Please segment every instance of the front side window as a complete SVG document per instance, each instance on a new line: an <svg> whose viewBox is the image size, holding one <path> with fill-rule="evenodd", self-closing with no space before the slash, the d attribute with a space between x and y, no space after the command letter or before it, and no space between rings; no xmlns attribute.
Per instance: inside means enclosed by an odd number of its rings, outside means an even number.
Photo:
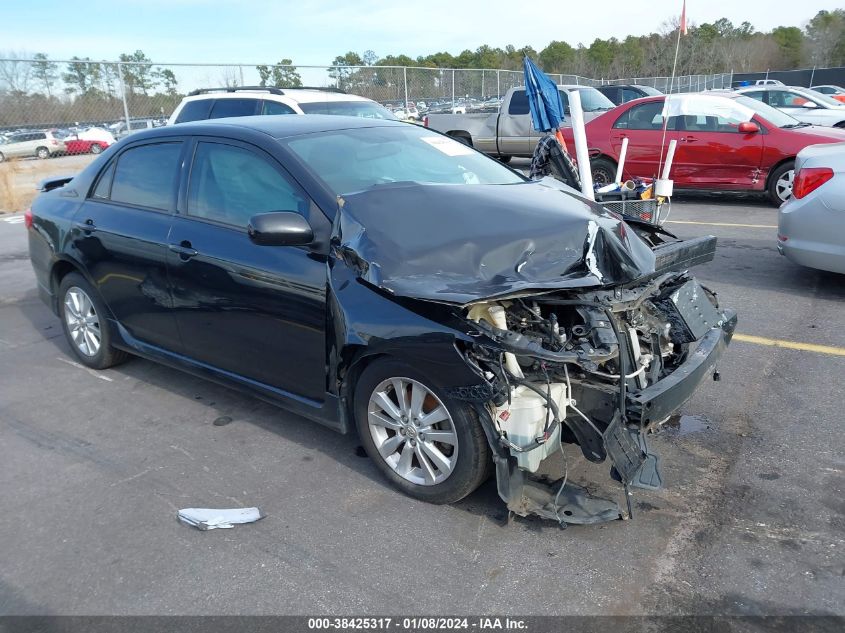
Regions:
<svg viewBox="0 0 845 633"><path fill-rule="evenodd" d="M250 116L256 113L257 100L249 99L232 98L230 99L218 99L212 107L209 117L211 119L231 117L237 117Z"/></svg>
<svg viewBox="0 0 845 633"><path fill-rule="evenodd" d="M187 214L191 216L240 227L246 227L251 217L260 213L280 211L292 211L307 215L308 203L306 196L263 156L245 148L217 143L200 142L197 146L192 167L188 192Z"/></svg>
<svg viewBox="0 0 845 633"><path fill-rule="evenodd" d="M124 151L118 159L111 185L110 199L115 202L166 210L172 208L179 171L179 162L182 146L182 142L169 142L137 146Z"/></svg>
<svg viewBox="0 0 845 633"><path fill-rule="evenodd" d="M685 130L690 131L739 133L739 124L746 120L731 116L727 117L717 115L713 116L693 115L687 115L682 117Z"/></svg>

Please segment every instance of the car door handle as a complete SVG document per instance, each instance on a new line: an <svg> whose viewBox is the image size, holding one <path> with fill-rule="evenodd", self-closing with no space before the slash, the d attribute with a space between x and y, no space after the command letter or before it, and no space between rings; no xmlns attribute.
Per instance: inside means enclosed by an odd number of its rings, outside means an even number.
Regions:
<svg viewBox="0 0 845 633"><path fill-rule="evenodd" d="M680 140L682 142L695 142L698 140L697 137L691 136L687 136L685 137L681 137Z"/></svg>
<svg viewBox="0 0 845 633"><path fill-rule="evenodd" d="M91 233L96 231L96 226L93 219L89 218L84 221L76 222L74 224L76 228L83 231L87 233Z"/></svg>
<svg viewBox="0 0 845 633"><path fill-rule="evenodd" d="M191 241L184 240L177 244L169 244L168 246L169 250L179 255L180 259L186 261L195 256L198 255L198 251L192 247Z"/></svg>

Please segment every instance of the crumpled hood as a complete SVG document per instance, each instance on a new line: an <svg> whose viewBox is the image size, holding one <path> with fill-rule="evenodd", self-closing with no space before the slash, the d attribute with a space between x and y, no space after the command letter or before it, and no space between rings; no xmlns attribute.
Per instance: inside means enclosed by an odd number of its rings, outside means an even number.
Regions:
<svg viewBox="0 0 845 633"><path fill-rule="evenodd" d="M631 281L654 272L655 258L649 246L616 215L580 198L550 178L540 182L505 185L433 185L407 184L385 185L343 197L339 205L332 239L334 255L351 267L364 280L397 296L464 305L471 302L527 291L614 285Z"/></svg>

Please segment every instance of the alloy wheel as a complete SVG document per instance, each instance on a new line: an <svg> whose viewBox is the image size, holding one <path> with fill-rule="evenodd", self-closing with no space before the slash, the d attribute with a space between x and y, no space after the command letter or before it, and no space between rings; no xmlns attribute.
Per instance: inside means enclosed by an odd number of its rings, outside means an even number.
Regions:
<svg viewBox="0 0 845 633"><path fill-rule="evenodd" d="M367 414L368 428L376 449L381 457L397 475L414 484L428 486L439 484L448 478L455 468L458 455L458 438L452 416L439 398L423 384L410 378L394 377L383 381L376 386L369 399Z"/></svg>
<svg viewBox="0 0 845 633"><path fill-rule="evenodd" d="M84 291L78 287L72 286L66 292L64 302L64 315L68 331L74 343L82 354L89 357L95 356L99 351L101 344L101 333L99 319L92 301Z"/></svg>
<svg viewBox="0 0 845 633"><path fill-rule="evenodd" d="M776 183L776 193L779 199L784 202L792 196L792 192L794 176L794 169L785 172L779 177Z"/></svg>

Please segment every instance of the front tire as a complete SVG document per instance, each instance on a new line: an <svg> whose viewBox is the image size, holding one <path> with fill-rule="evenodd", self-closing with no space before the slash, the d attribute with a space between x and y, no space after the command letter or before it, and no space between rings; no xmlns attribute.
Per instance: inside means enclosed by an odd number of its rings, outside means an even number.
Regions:
<svg viewBox="0 0 845 633"><path fill-rule="evenodd" d="M594 184L601 186L609 184L615 181L617 166L611 161L605 158L598 158L591 161L591 167Z"/></svg>
<svg viewBox="0 0 845 633"><path fill-rule="evenodd" d="M91 154L99 154L103 151L103 147L99 144L94 142L91 146L90 151Z"/></svg>
<svg viewBox="0 0 845 633"><path fill-rule="evenodd" d="M96 290L79 273L69 273L61 281L58 294L60 316L66 339L78 360L88 367L95 369L105 369L125 361L128 356L126 352L112 347L112 336L106 317L106 309Z"/></svg>
<svg viewBox="0 0 845 633"><path fill-rule="evenodd" d="M442 504L458 501L472 492L491 474L492 460L486 437L474 409L466 403L452 400L426 377L403 363L390 359L379 359L364 370L355 385L354 408L356 425L363 447L376 466L391 483L405 494L431 503Z"/></svg>
<svg viewBox="0 0 845 633"><path fill-rule="evenodd" d="M499 161L503 163L503 164L507 164L511 162L512 158L512 156L505 156L501 155L497 157Z"/></svg>
<svg viewBox="0 0 845 633"><path fill-rule="evenodd" d="M767 188L767 194L770 201L774 206L779 206L791 197L794 177L794 161L787 161L780 166L770 175Z"/></svg>

